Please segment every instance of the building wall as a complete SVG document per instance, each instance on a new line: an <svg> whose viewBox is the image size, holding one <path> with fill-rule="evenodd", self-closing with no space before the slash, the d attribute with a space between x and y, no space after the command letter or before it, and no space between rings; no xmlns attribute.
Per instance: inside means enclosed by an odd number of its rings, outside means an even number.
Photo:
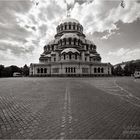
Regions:
<svg viewBox="0 0 140 140"><path fill-rule="evenodd" d="M84 63L86 64L76 63L56 63L54 64L47 65L43 64L32 64L30 67L30 76L100 76L111 75L111 66L108 64L105 65L105 64L100 63L95 65L91 64L88 64Z"/></svg>

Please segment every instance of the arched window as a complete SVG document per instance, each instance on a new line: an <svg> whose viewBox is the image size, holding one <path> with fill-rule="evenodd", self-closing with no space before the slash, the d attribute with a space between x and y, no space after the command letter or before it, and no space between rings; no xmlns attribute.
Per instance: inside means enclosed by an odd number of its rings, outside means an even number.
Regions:
<svg viewBox="0 0 140 140"><path fill-rule="evenodd" d="M72 39L70 37L69 39L69 45L71 45L71 43Z"/></svg>
<svg viewBox="0 0 140 140"><path fill-rule="evenodd" d="M54 51L54 46L52 44L52 51Z"/></svg>
<svg viewBox="0 0 140 140"><path fill-rule="evenodd" d="M76 39L74 37L74 45L76 45Z"/></svg>
<svg viewBox="0 0 140 140"><path fill-rule="evenodd" d="M70 74L70 68L69 66L68 71Z"/></svg>
<svg viewBox="0 0 140 140"><path fill-rule="evenodd" d="M62 47L62 40L60 40L60 44Z"/></svg>
<svg viewBox="0 0 140 140"><path fill-rule="evenodd" d="M50 46L48 44L48 51L50 51Z"/></svg>
<svg viewBox="0 0 140 140"><path fill-rule="evenodd" d="M67 29L67 25L65 25L65 31Z"/></svg>
<svg viewBox="0 0 140 140"><path fill-rule="evenodd" d="M71 25L69 25L69 29L71 29Z"/></svg>
<svg viewBox="0 0 140 140"><path fill-rule="evenodd" d="M41 68L41 73L43 73L43 68Z"/></svg>
<svg viewBox="0 0 140 140"><path fill-rule="evenodd" d="M73 25L73 29L75 30L75 25Z"/></svg>
<svg viewBox="0 0 140 140"><path fill-rule="evenodd" d="M89 46L87 44L86 46L86 50L89 50Z"/></svg>
<svg viewBox="0 0 140 140"><path fill-rule="evenodd" d="M71 59L71 53L69 53L69 59Z"/></svg>
<svg viewBox="0 0 140 140"><path fill-rule="evenodd" d="M78 45L80 45L80 40L78 40Z"/></svg>
<svg viewBox="0 0 140 140"><path fill-rule="evenodd" d="M64 37L64 45L66 45L66 39Z"/></svg>
<svg viewBox="0 0 140 140"><path fill-rule="evenodd" d="M92 44L90 47L90 50L92 50Z"/></svg>
<svg viewBox="0 0 140 140"><path fill-rule="evenodd" d="M77 26L77 30L79 30L79 26Z"/></svg>
<svg viewBox="0 0 140 140"><path fill-rule="evenodd" d="M66 66L65 70L66 74L68 72L68 68Z"/></svg>
<svg viewBox="0 0 140 140"><path fill-rule="evenodd" d="M44 73L47 73L47 68L44 68Z"/></svg>
<svg viewBox="0 0 140 140"><path fill-rule="evenodd" d="M96 67L95 69L94 67L94 73L98 72L97 71Z"/></svg>
<svg viewBox="0 0 140 140"><path fill-rule="evenodd" d="M77 54L75 54L75 58L77 61Z"/></svg>
<svg viewBox="0 0 140 140"><path fill-rule="evenodd" d="M64 56L63 54L64 58L65 61L66 57L65 53L64 52Z"/></svg>
<svg viewBox="0 0 140 140"><path fill-rule="evenodd" d="M37 73L40 73L40 69L38 67L37 69Z"/></svg>
<svg viewBox="0 0 140 140"><path fill-rule="evenodd" d="M98 68L98 73L100 73L100 68Z"/></svg>
<svg viewBox="0 0 140 140"><path fill-rule="evenodd" d="M104 73L104 69L102 67L101 69L101 73Z"/></svg>

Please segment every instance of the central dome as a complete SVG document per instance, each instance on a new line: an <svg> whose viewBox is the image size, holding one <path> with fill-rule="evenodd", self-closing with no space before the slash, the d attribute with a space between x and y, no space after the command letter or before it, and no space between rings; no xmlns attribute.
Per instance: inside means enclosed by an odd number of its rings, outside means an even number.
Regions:
<svg viewBox="0 0 140 140"><path fill-rule="evenodd" d="M66 18L61 20L59 24L65 23L69 23L69 22L73 23L77 23L78 25L79 21L78 20L68 17Z"/></svg>

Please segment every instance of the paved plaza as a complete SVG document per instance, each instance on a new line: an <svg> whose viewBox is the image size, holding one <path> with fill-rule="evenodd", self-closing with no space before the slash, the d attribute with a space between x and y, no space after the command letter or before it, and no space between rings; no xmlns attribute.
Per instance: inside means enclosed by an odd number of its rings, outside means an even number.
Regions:
<svg viewBox="0 0 140 140"><path fill-rule="evenodd" d="M1 78L0 81L0 139L60 139L113 139L117 138L122 139L140 139L140 79L135 79L132 77L119 77L115 78L111 77L97 78L51 78L46 77L42 78Z"/></svg>

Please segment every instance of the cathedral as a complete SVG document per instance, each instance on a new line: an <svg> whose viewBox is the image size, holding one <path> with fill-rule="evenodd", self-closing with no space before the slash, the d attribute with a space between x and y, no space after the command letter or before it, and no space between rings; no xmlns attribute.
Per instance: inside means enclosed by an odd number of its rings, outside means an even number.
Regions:
<svg viewBox="0 0 140 140"><path fill-rule="evenodd" d="M83 26L77 20L70 17L66 18L60 22L56 29L56 35L55 33L54 39L44 46L44 50L39 59L39 63L31 63L30 68L30 76L90 76L88 77L97 76L107 76L111 75L111 64L109 63L102 63L100 54L96 51L97 47L93 42L87 39L85 34L83 32Z"/></svg>

